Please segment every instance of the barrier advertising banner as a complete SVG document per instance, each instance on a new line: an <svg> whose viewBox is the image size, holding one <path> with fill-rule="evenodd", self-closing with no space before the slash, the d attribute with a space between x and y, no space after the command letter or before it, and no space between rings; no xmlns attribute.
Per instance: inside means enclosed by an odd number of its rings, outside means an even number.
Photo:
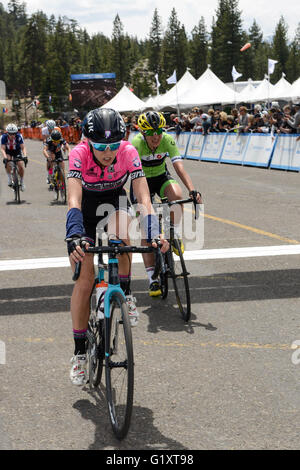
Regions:
<svg viewBox="0 0 300 470"><path fill-rule="evenodd" d="M210 134L205 136L204 142L201 154L201 160L208 161L213 161L218 162L222 153L222 152L227 135L226 133L218 133L216 134Z"/></svg>
<svg viewBox="0 0 300 470"><path fill-rule="evenodd" d="M270 167L276 169L283 169L287 170L300 171L300 135L295 134L291 135L281 134L277 138L277 140L272 159Z"/></svg>
<svg viewBox="0 0 300 470"><path fill-rule="evenodd" d="M246 149L243 162L244 165L250 165L264 167L268 167L270 160L274 147L276 139L277 138L270 134L263 134L253 133L250 137Z"/></svg>
<svg viewBox="0 0 300 470"><path fill-rule="evenodd" d="M245 154L250 135L248 134L228 133L221 157L220 161L224 163L229 163L242 164L244 159Z"/></svg>
<svg viewBox="0 0 300 470"><path fill-rule="evenodd" d="M191 134L186 151L185 158L200 160L204 141L204 135L200 133L192 133Z"/></svg>
<svg viewBox="0 0 300 470"><path fill-rule="evenodd" d="M184 159L186 152L186 151L191 134L188 132L183 132L178 135L175 134L177 133L171 132L167 134L169 134L173 137L179 150L180 154Z"/></svg>

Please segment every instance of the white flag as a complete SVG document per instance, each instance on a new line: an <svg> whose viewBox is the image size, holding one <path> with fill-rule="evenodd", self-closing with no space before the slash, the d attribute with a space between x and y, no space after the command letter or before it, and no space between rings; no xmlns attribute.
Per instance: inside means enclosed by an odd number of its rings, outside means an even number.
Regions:
<svg viewBox="0 0 300 470"><path fill-rule="evenodd" d="M155 76L157 87L158 89L160 86L159 79L158 78L158 74L155 74Z"/></svg>
<svg viewBox="0 0 300 470"><path fill-rule="evenodd" d="M270 59L268 59L268 75L271 75L274 71L275 67L276 66L274 65L278 63L278 61Z"/></svg>
<svg viewBox="0 0 300 470"><path fill-rule="evenodd" d="M240 76L241 78L242 74L238 72L237 71L235 68L235 66L233 66L232 69L232 76L234 83Z"/></svg>
<svg viewBox="0 0 300 470"><path fill-rule="evenodd" d="M174 70L173 74L166 80L168 84L176 84L177 82L176 74L176 70Z"/></svg>

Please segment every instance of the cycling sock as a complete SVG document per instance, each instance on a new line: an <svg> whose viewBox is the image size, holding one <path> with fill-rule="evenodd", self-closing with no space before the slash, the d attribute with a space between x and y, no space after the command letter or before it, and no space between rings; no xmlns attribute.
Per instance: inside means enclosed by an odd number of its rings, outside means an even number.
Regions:
<svg viewBox="0 0 300 470"><path fill-rule="evenodd" d="M147 276L148 274L149 285L151 285L154 280L153 281L152 277L154 273L154 267L152 266L147 268L146 267Z"/></svg>
<svg viewBox="0 0 300 470"><path fill-rule="evenodd" d="M119 275L120 281L120 286L126 295L130 295L131 293L130 284L131 280L131 276L130 274L128 275Z"/></svg>
<svg viewBox="0 0 300 470"><path fill-rule="evenodd" d="M87 329L79 330L77 330L73 329L73 334L75 346L74 355L83 354L87 353L86 352L86 337Z"/></svg>

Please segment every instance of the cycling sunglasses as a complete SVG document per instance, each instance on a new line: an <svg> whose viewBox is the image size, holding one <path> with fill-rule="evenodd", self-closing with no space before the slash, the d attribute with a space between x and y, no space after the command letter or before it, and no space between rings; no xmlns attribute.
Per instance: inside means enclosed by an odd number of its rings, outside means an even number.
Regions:
<svg viewBox="0 0 300 470"><path fill-rule="evenodd" d="M90 142L90 143L94 149L95 149L98 151L104 151L108 148L111 152L112 151L118 150L121 144L121 141L109 144L103 143L95 143L91 141Z"/></svg>
<svg viewBox="0 0 300 470"><path fill-rule="evenodd" d="M161 135L163 132L163 128L158 128L160 129L151 129L144 131L144 132L146 136Z"/></svg>

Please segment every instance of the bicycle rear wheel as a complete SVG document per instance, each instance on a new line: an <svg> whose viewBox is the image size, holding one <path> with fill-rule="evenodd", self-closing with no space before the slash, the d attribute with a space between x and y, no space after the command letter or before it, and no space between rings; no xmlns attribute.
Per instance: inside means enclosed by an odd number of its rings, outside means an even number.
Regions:
<svg viewBox="0 0 300 470"><path fill-rule="evenodd" d="M63 173L61 169L59 171L57 185L58 183L58 189L61 200L63 204L66 204L67 198L66 187L65 178Z"/></svg>
<svg viewBox="0 0 300 470"><path fill-rule="evenodd" d="M176 299L180 312L184 321L187 322L189 321L191 313L191 306L189 285L188 276L189 273L187 271L181 248L181 243L175 238L172 242L172 246L178 251L178 256L173 252L171 247L169 258L170 268L170 274L173 280L174 287Z"/></svg>
<svg viewBox="0 0 300 470"><path fill-rule="evenodd" d="M126 301L120 293L114 293L111 298L110 311L110 320L109 343L106 347L106 367L105 371L106 375L106 393L108 405L109 416L113 430L117 438L121 440L127 435L131 419L133 403L134 379L134 373L133 350L131 329Z"/></svg>

